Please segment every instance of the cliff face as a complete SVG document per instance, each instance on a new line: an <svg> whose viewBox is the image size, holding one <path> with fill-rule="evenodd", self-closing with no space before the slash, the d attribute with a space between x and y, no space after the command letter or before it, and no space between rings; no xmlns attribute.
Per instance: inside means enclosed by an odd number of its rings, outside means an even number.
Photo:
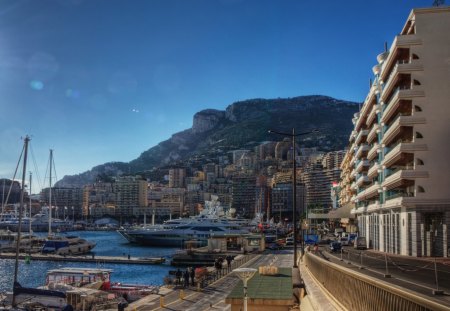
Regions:
<svg viewBox="0 0 450 311"><path fill-rule="evenodd" d="M225 112L223 111L208 109L209 110L204 110L195 114L193 120L192 133L195 134L202 133L210 130L214 128L223 120L225 116Z"/></svg>
<svg viewBox="0 0 450 311"><path fill-rule="evenodd" d="M234 103L228 106L225 111L209 109L198 112L194 115L192 128L176 133L169 139L145 151L136 159L128 163L115 162L97 166L91 170L74 176L66 176L56 184L60 186L77 186L93 182L98 174L106 174L112 176L125 172L130 173L148 171L154 168L181 162L193 155L208 154L211 150L220 149L224 154L228 151L243 148L251 148L263 141L270 140L274 141L283 139L278 136L268 135L268 129L274 129L278 131L290 132L294 126L298 132L319 128L321 132L313 137L302 137L302 145L306 147L317 147L321 150L328 151L342 149L348 144L348 137L352 127L351 118L358 109L358 103L339 100L324 96L303 96L284 99L254 99Z"/></svg>

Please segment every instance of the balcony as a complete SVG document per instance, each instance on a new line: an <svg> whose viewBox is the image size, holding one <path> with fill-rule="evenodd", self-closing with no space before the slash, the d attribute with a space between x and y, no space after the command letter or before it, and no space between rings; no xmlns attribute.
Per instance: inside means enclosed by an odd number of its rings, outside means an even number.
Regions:
<svg viewBox="0 0 450 311"><path fill-rule="evenodd" d="M367 136L367 135L369 131L367 130L361 130L356 137L355 143L358 145L361 141L363 138L363 137Z"/></svg>
<svg viewBox="0 0 450 311"><path fill-rule="evenodd" d="M404 153L413 153L417 151L427 151L427 145L425 144L420 144L416 142L401 142L391 149L385 156L383 160L382 165L388 167L394 163L401 158L403 152Z"/></svg>
<svg viewBox="0 0 450 311"><path fill-rule="evenodd" d="M376 211L376 210L380 209L381 206L378 200L372 200L374 201L370 201L367 207L367 211L370 212Z"/></svg>
<svg viewBox="0 0 450 311"><path fill-rule="evenodd" d="M369 183L370 181L367 175L358 175L357 178L356 183L358 187L359 187L364 184Z"/></svg>
<svg viewBox="0 0 450 311"><path fill-rule="evenodd" d="M369 149L369 145L365 143L361 145L360 146L356 152L355 157L358 159L360 159L364 153L368 151Z"/></svg>
<svg viewBox="0 0 450 311"><path fill-rule="evenodd" d="M367 142L370 143L374 141L377 136L377 135L380 130L380 126L379 124L375 124L370 130L367 136Z"/></svg>
<svg viewBox="0 0 450 311"><path fill-rule="evenodd" d="M381 98L382 101L386 100L386 99L391 92L394 86L398 76L402 74L410 74L417 71L423 71L423 63L419 60L413 60L411 61L398 61L392 70L389 75L385 80L385 82Z"/></svg>
<svg viewBox="0 0 450 311"><path fill-rule="evenodd" d="M368 160L372 160L377 156L379 148L380 147L378 143L374 143L370 149L368 153L367 158Z"/></svg>
<svg viewBox="0 0 450 311"><path fill-rule="evenodd" d="M412 180L420 178L428 178L429 176L427 171L419 171L412 169L406 169L406 167L395 171L386 178L382 185L384 189L385 188L388 189L392 189L400 186L406 183L408 179L409 180Z"/></svg>
<svg viewBox="0 0 450 311"><path fill-rule="evenodd" d="M368 177L371 179L378 175L378 170L381 169L380 165L377 163L375 163L369 168L368 173Z"/></svg>
<svg viewBox="0 0 450 311"><path fill-rule="evenodd" d="M357 134L357 131L355 130L353 130L350 135L349 140L349 142L352 142L355 138Z"/></svg>
<svg viewBox="0 0 450 311"><path fill-rule="evenodd" d="M377 104L373 106L367 118L366 123L366 124L369 128L370 126L375 119L377 114L380 110L381 109L379 104Z"/></svg>
<svg viewBox="0 0 450 311"><path fill-rule="evenodd" d="M403 126L413 126L417 124L425 124L427 120L423 117L418 117L410 115L399 115L395 121L391 124L385 132L382 139L381 143L386 145L389 144L392 139L396 137L400 132L400 128Z"/></svg>
<svg viewBox="0 0 450 311"><path fill-rule="evenodd" d="M365 192L366 198L370 198L374 197L378 195L379 191L380 190L382 189L380 184L378 182L374 182L370 187L366 188L366 190Z"/></svg>
<svg viewBox="0 0 450 311"><path fill-rule="evenodd" d="M359 161L359 162L356 167L356 171L359 172L361 172L364 168L364 171L365 169L366 171L369 166L369 161L367 160L363 160Z"/></svg>
<svg viewBox="0 0 450 311"><path fill-rule="evenodd" d="M384 68L389 68L391 63L396 61L395 57L397 48L408 48L415 45L420 45L422 44L422 40L416 35L414 34L410 34L412 35L398 35L394 40L391 46L389 53L384 59L382 66L381 74L383 75L385 73L382 71L386 69Z"/></svg>

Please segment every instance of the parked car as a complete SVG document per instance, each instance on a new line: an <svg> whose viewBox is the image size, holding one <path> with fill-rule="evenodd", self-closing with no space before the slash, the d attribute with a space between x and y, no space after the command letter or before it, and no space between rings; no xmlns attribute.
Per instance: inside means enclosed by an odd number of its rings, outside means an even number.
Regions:
<svg viewBox="0 0 450 311"><path fill-rule="evenodd" d="M343 246L348 246L349 244L349 239L346 237L341 237L339 240L340 244Z"/></svg>
<svg viewBox="0 0 450 311"><path fill-rule="evenodd" d="M330 252L337 252L341 250L342 248L342 246L340 242L334 241L329 244Z"/></svg>
<svg viewBox="0 0 450 311"><path fill-rule="evenodd" d="M271 243L266 247L269 249L274 250L278 250L283 249L283 245L276 243Z"/></svg>
<svg viewBox="0 0 450 311"><path fill-rule="evenodd" d="M354 242L354 248L357 249L367 249L367 245L366 238L364 237L357 237Z"/></svg>
<svg viewBox="0 0 450 311"><path fill-rule="evenodd" d="M293 245L294 244L294 240L293 237L287 237L286 240L286 245Z"/></svg>

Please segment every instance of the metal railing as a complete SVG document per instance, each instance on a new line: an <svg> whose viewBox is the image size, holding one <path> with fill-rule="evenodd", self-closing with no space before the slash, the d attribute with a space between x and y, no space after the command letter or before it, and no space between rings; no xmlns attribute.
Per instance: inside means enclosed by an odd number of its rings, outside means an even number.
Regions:
<svg viewBox="0 0 450 311"><path fill-rule="evenodd" d="M305 264L307 268L322 286L334 297L338 298L341 305L348 310L360 311L396 310L397 311L409 311L413 310L418 311L440 311L449 310L448 308L411 292L405 291L376 279L356 272L325 260L307 252L305 255Z"/></svg>
<svg viewBox="0 0 450 311"><path fill-rule="evenodd" d="M226 261L224 261L221 269L216 269L213 271L208 272L208 273L196 281L200 283L200 288L204 288L208 286L223 277L227 275L237 268L248 262L257 256L257 254L248 254L243 256L232 261L230 266L228 266Z"/></svg>

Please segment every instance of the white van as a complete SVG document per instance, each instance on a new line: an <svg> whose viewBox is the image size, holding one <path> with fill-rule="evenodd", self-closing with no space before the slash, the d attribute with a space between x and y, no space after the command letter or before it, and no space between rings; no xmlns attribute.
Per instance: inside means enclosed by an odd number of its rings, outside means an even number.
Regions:
<svg viewBox="0 0 450 311"><path fill-rule="evenodd" d="M287 237L286 240L286 245L293 245L294 244L294 240L293 237Z"/></svg>

